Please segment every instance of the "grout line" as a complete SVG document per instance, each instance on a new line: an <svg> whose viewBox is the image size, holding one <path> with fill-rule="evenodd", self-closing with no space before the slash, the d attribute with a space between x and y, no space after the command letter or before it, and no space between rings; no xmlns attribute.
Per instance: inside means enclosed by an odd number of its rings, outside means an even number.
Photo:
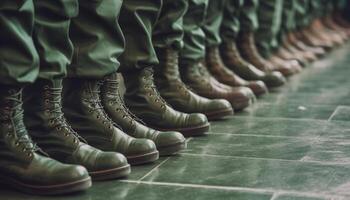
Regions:
<svg viewBox="0 0 350 200"><path fill-rule="evenodd" d="M341 106L337 106L333 113L331 114L327 121L331 121L334 116L335 116L338 111L340 107Z"/></svg>
<svg viewBox="0 0 350 200"><path fill-rule="evenodd" d="M282 138L299 139L311 139L318 138L318 135L316 135L313 137L308 136L306 137L287 136L283 136L269 135L265 135L249 134L243 134L227 133L210 133L207 135L230 135L235 136L252 137L259 137L276 138Z"/></svg>
<svg viewBox="0 0 350 200"><path fill-rule="evenodd" d="M278 195L279 194L290 195L302 197L328 198L343 198L343 196L335 195L324 193L316 192L318 193L312 192L303 192L290 190L278 190L270 189L252 188L244 187L226 186L204 185L195 184L181 183L158 182L146 181L121 180L120 180L120 182L128 183L132 183L148 185L168 186L179 187L195 188L202 189L213 189L231 191L251 193L264 194L269 194L275 196L274 194Z"/></svg>
<svg viewBox="0 0 350 200"><path fill-rule="evenodd" d="M324 165L337 165L341 166L348 165L350 164L350 162L341 162L343 163L335 162L328 162L304 160L290 160L286 159L270 158L264 158L252 157L238 156L220 155L202 154L185 153L181 153L178 155L184 155L197 157L201 157L205 156L209 157L226 158L239 158L255 160L267 160L276 161L291 162L308 163Z"/></svg>
<svg viewBox="0 0 350 200"><path fill-rule="evenodd" d="M271 120L287 120L304 121L314 121L323 122L328 120L326 119L321 119L305 118L295 118L279 117L274 117L258 116L250 116L248 112L248 115L240 115L238 114L233 117L232 118L232 119L237 118L250 118L252 119L257 118L258 120L262 119Z"/></svg>
<svg viewBox="0 0 350 200"><path fill-rule="evenodd" d="M139 179L137 180L140 181L141 181L149 175L154 171L157 169L167 161L171 158L169 157L167 158L158 165L156 166L142 177Z"/></svg>

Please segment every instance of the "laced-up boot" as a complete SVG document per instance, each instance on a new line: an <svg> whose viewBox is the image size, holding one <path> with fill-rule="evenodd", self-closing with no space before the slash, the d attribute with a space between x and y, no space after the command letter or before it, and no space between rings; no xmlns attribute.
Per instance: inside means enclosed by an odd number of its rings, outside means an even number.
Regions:
<svg viewBox="0 0 350 200"><path fill-rule="evenodd" d="M58 79L53 81L38 80L24 90L24 104L25 114L24 121L30 135L38 144L41 148L53 158L65 163L83 165L89 172L89 173L94 180L103 180L124 177L130 173L130 165L128 164L126 159L122 154L114 152L104 152L89 145L75 132L67 122L63 114L61 103L62 80Z"/></svg>
<svg viewBox="0 0 350 200"><path fill-rule="evenodd" d="M268 91L267 87L263 81L247 81L243 79L237 75L231 70L226 67L222 60L218 47L209 47L211 48L207 48L206 57L206 62L208 69L213 76L220 82L230 86L233 87L248 87L253 91L256 96L260 96L267 93Z"/></svg>
<svg viewBox="0 0 350 200"><path fill-rule="evenodd" d="M181 112L175 110L169 105L166 102L160 95L154 83L153 74L153 68L148 67L138 71L123 74L125 81L126 89L125 98L125 102L128 108L148 126L157 130L164 131L177 131L182 133L185 137L203 135L209 130L210 125L207 118L204 114L194 113L189 114Z"/></svg>
<svg viewBox="0 0 350 200"><path fill-rule="evenodd" d="M198 95L192 92L182 81L179 73L178 58L178 52L168 48L169 49L157 49L157 54L160 61L160 65L155 67L155 83L159 92L164 99L175 109L182 112L189 113L202 113L206 115L209 120L219 119L233 114L233 109L231 105L227 100L223 99L209 99Z"/></svg>
<svg viewBox="0 0 350 200"><path fill-rule="evenodd" d="M10 186L15 189L24 192L39 195L48 195L61 194L84 190L91 186L91 179L86 169L82 166L65 164L52 159L32 142L28 134L23 121L22 96L22 90L18 88L1 85L0 88L0 182Z"/></svg>
<svg viewBox="0 0 350 200"><path fill-rule="evenodd" d="M235 41L225 41L220 48L221 55L223 59L225 65L243 79L252 81L255 80L260 80L264 82L268 87L278 87L284 85L286 81L285 77L279 72L273 71L275 72L270 72L266 73L258 69L254 66L242 58Z"/></svg>
<svg viewBox="0 0 350 200"><path fill-rule="evenodd" d="M118 152L126 156L128 162L132 165L142 164L152 162L158 159L159 154L153 141L146 139L136 139L128 135L119 129L118 125L113 122L109 117L101 104L100 95L100 88L103 83L101 80L75 79L71 78L64 81L63 110L66 116L67 120L71 125L73 129L79 133L91 146L106 151Z"/></svg>
<svg viewBox="0 0 350 200"><path fill-rule="evenodd" d="M161 156L166 156L175 154L181 150L186 149L186 141L182 134L178 132L171 131L167 132L158 131L154 129L148 127L138 118L132 114L126 106L123 99L122 95L120 94L119 81L117 73L114 73L108 76L107 76L102 87L101 94L102 105L103 105L107 113L115 123L117 123L122 129L126 133L131 136L137 138L146 138L151 140L155 142L157 148Z"/></svg>

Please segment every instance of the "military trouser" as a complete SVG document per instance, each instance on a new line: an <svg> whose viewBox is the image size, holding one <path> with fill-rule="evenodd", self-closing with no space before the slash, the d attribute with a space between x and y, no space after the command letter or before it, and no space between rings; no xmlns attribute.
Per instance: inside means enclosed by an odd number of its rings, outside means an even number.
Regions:
<svg viewBox="0 0 350 200"><path fill-rule="evenodd" d="M50 79L56 77L61 77L65 75L66 71L66 66L69 62L72 56L73 48L68 36L68 31L70 19L77 14L78 8L74 0L70 1L22 0L16 1L4 1L0 3L0 78L1 84L20 85L34 82L38 77ZM39 55L40 57L40 67L39 64Z"/></svg>
<svg viewBox="0 0 350 200"><path fill-rule="evenodd" d="M79 14L77 18L72 19L72 22L69 34L74 46L74 53L72 63L68 68L68 77L96 79L101 79L107 75L117 71L119 64L118 59L124 49L124 38L118 22L117 22L122 4L122 0L79 0Z"/></svg>
<svg viewBox="0 0 350 200"><path fill-rule="evenodd" d="M227 0L224 9L224 13L223 20L221 25L220 32L221 37L224 41L227 40L236 40L239 32L240 30L240 21L239 19L241 7L243 6L243 0Z"/></svg>
<svg viewBox="0 0 350 200"><path fill-rule="evenodd" d="M257 46L261 55L267 58L279 47L278 33L279 33L281 29L282 20L283 0L270 0L268 1L260 0L258 10L258 21L259 27L255 34Z"/></svg>
<svg viewBox="0 0 350 200"><path fill-rule="evenodd" d="M240 23L240 31L243 32L254 32L259 28L257 11L259 4L259 0L244 0L243 6L240 9L240 13L239 17Z"/></svg>
<svg viewBox="0 0 350 200"><path fill-rule="evenodd" d="M184 42L184 46L180 53L180 58L181 62L185 65L196 62L204 58L205 54L205 34L202 28L203 28L205 18L207 10L208 4L208 0L187 0L189 5L186 13L183 18L184 36L183 40Z"/></svg>
<svg viewBox="0 0 350 200"><path fill-rule="evenodd" d="M71 63L73 52L73 47L70 37L74 45L74 59L72 63L69 67L68 74L70 77L93 78L100 78L117 70L119 64L117 58L123 49L123 37L116 21L121 4L120 0L107 1L65 0L50 1L42 0L22 0L20 1L8 1L0 3L0 29L2 30L0 34L0 78L1 84L10 84L14 85L32 83L38 78L47 79L63 78L67 72L67 65ZM73 18L78 14L79 9L79 17Z"/></svg>

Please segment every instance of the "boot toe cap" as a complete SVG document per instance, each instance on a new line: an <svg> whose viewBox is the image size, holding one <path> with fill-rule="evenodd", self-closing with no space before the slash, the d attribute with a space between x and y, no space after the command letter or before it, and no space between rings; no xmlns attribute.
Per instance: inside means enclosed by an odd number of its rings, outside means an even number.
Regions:
<svg viewBox="0 0 350 200"><path fill-rule="evenodd" d="M60 172L55 173L55 174L60 177L56 177L61 180L55 180L55 184L64 183L74 182L84 180L89 178L90 177L88 172L86 168L82 166L78 165L70 165L60 170Z"/></svg>
<svg viewBox="0 0 350 200"><path fill-rule="evenodd" d="M128 164L126 157L119 153L111 152L103 152L101 153L100 153L96 160L95 170L106 170L119 168L127 166Z"/></svg>
<svg viewBox="0 0 350 200"><path fill-rule="evenodd" d="M127 156L138 156L148 154L157 151L156 146L154 142L148 139L134 139L132 143L130 145L128 149Z"/></svg>
<svg viewBox="0 0 350 200"><path fill-rule="evenodd" d="M269 92L268 91L266 84L262 81L250 81L248 87L249 85L249 88L253 91L256 96L260 96L265 94Z"/></svg>
<svg viewBox="0 0 350 200"><path fill-rule="evenodd" d="M184 143L185 142L185 138L181 133L173 131L168 131L170 132L161 132L158 136L155 141L157 148L164 147L172 146L178 144Z"/></svg>
<svg viewBox="0 0 350 200"><path fill-rule="evenodd" d="M276 71L271 73L270 73L265 76L264 81L268 87L278 87L284 85L286 83L286 79L285 78L282 74L283 73L277 72Z"/></svg>
<svg viewBox="0 0 350 200"><path fill-rule="evenodd" d="M236 90L235 91L231 93L230 97L231 101L230 101L232 106L234 109L235 110L241 110L247 107L254 101L255 101L255 96L253 92L250 88L246 87L239 87L241 88L236 88Z"/></svg>
<svg viewBox="0 0 350 200"><path fill-rule="evenodd" d="M209 124L208 121L207 117L203 114L199 113L191 113L193 114L189 114L188 118L187 123L188 126L193 127L203 126Z"/></svg>

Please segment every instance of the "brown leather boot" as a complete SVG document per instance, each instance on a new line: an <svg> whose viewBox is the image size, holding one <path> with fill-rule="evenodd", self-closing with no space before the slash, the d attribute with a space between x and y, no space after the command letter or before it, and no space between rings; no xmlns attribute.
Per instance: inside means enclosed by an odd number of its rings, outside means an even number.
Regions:
<svg viewBox="0 0 350 200"><path fill-rule="evenodd" d="M303 29L296 33L296 34L298 38L299 39L304 42L304 43L313 47L320 47L326 50L327 51L331 50L333 47L333 45L331 41L327 40L322 40L314 36L312 32L311 32L307 29Z"/></svg>
<svg viewBox="0 0 350 200"><path fill-rule="evenodd" d="M270 56L269 61L270 62L274 64L274 66L277 66L278 68L277 70L281 72L283 75L287 77L297 73L299 73L302 71L302 67L297 60L285 60L275 55L271 55L273 56Z"/></svg>
<svg viewBox="0 0 350 200"><path fill-rule="evenodd" d="M227 100L223 99L209 99L198 95L194 93L182 82L179 71L178 60L178 52L170 48L156 48L157 55L159 60L159 65L155 67L155 83L160 94L173 108L179 111L186 113L202 113L206 115L209 120L215 120L223 118L229 116L233 114L233 109L231 105Z"/></svg>
<svg viewBox="0 0 350 200"><path fill-rule="evenodd" d="M229 101L235 110L241 110L249 106L252 102L255 97L251 89L244 87L238 87L234 88L218 83L215 78L213 78L206 68L203 61L193 62L195 63L185 64L181 64L181 73L182 79L193 91L199 95L212 99L225 99Z"/></svg>
<svg viewBox="0 0 350 200"><path fill-rule="evenodd" d="M287 34L287 38L290 44L294 46L298 49L304 52L311 52L318 57L321 57L325 55L326 51L321 47L313 47L309 46L297 38L297 37L294 32L291 32Z"/></svg>
<svg viewBox="0 0 350 200"><path fill-rule="evenodd" d="M276 67L262 57L259 53L256 47L255 42L254 36L253 32L241 32L239 36L239 40L238 44L237 44L241 54L244 59L259 69L265 72L269 72L273 71Z"/></svg>
<svg viewBox="0 0 350 200"><path fill-rule="evenodd" d="M334 32L344 41L348 40L349 38L349 36L345 29L341 27L337 24L336 23L331 15L327 15L329 16L324 17L322 21L322 24L326 27L333 31Z"/></svg>
<svg viewBox="0 0 350 200"><path fill-rule="evenodd" d="M329 40L332 44L334 46L340 45L344 43L343 39L337 33L333 32L324 26L320 19L317 19L311 24L310 29L311 33L317 37L322 40Z"/></svg>
<svg viewBox="0 0 350 200"><path fill-rule="evenodd" d="M278 87L283 85L286 81L285 77L279 72L270 72L266 73L258 69L254 66L246 61L241 57L240 52L239 52L235 41L231 40L231 41L224 41L220 48L222 58L223 58L224 63L229 69L233 71L239 76L246 80L260 80L264 82L268 87Z"/></svg>
<svg viewBox="0 0 350 200"><path fill-rule="evenodd" d="M253 91L256 96L259 96L267 93L268 91L267 87L263 81L247 81L241 78L232 71L226 67L222 60L220 55L219 48L217 47L208 47L206 53L206 64L210 72L219 82L223 83L232 87L248 87Z"/></svg>
<svg viewBox="0 0 350 200"><path fill-rule="evenodd" d="M315 56L312 52L303 52L296 48L291 44L287 38L284 38L282 42L282 46L294 56L296 60L298 60L301 64L305 66L306 65L310 62L313 62L317 60L316 54Z"/></svg>

